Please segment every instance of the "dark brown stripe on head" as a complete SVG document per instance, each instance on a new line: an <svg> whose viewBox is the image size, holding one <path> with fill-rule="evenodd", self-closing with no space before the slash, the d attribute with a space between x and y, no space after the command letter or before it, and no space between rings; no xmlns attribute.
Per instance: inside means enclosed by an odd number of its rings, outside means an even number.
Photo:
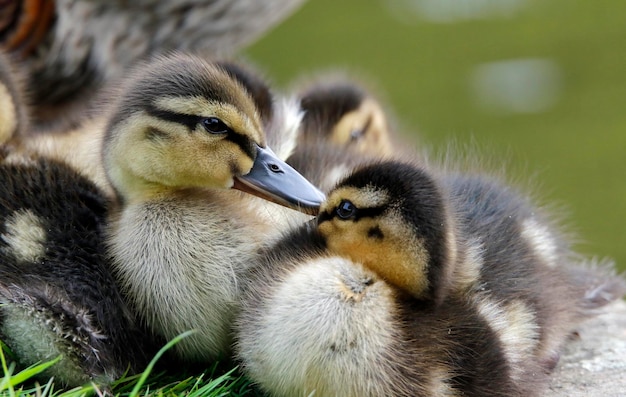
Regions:
<svg viewBox="0 0 626 397"><path fill-rule="evenodd" d="M240 134L232 130L227 133L227 134L225 139L236 144L250 159L255 160L257 155L256 144L248 137L246 135Z"/></svg>
<svg viewBox="0 0 626 397"><path fill-rule="evenodd" d="M379 206L377 207L361 208L357 208L354 216L347 220L351 221L356 222L364 218L374 218L379 216L385 212L388 207L386 206ZM335 218L339 218L339 216L335 210L337 208L333 208L330 212L326 211L318 215L318 224Z"/></svg>
<svg viewBox="0 0 626 397"><path fill-rule="evenodd" d="M216 62L229 76L240 83L252 98L263 121L267 123L271 120L273 112L273 96L268 85L252 71L237 63L226 61Z"/></svg>
<svg viewBox="0 0 626 397"><path fill-rule="evenodd" d="M171 122L177 123L183 125L187 127L189 131L195 130L200 122L204 117L195 115L184 114L156 108L153 106L148 106L146 110L148 114L154 117Z"/></svg>
<svg viewBox="0 0 626 397"><path fill-rule="evenodd" d="M319 133L330 134L333 128L343 116L359 108L366 95L361 89L353 85L347 84L338 84L329 86L315 87L301 97L301 107L305 112L303 120L303 125L305 133Z"/></svg>

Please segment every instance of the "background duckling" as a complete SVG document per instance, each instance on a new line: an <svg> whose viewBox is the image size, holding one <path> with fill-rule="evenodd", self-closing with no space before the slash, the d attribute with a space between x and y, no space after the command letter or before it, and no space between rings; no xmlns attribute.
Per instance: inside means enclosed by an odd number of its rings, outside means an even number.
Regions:
<svg viewBox="0 0 626 397"><path fill-rule="evenodd" d="M298 135L298 142L287 162L323 191L327 192L354 169L360 165L370 163L376 159L401 156L404 151L397 145L398 137L393 134L389 119L388 112L363 84L338 73L331 74L325 73L317 76L296 90L304 113Z"/></svg>
<svg viewBox="0 0 626 397"><path fill-rule="evenodd" d="M258 212L256 201L250 207L247 195L229 189L233 187L306 211L316 211L324 196L291 168L276 158L266 146L262 122L254 102L243 86L220 66L195 56L176 54L154 61L138 69L129 78L113 108L104 139L103 158L108 177L118 196L118 209L112 216L109 232L109 250L120 282L134 310L156 335L169 339L188 329L197 329L196 333L175 346L175 352L184 360L205 362L229 352L231 340L230 325L238 306L239 277L241 271L248 267L260 246L281 232L276 224Z"/></svg>
<svg viewBox="0 0 626 397"><path fill-rule="evenodd" d="M0 19L0 43L5 49L21 56L29 78L28 83L36 108L35 121L45 127L59 120L59 114L68 119L81 118L84 102L105 85L127 73L129 67L140 60L173 50L202 51L212 55L229 55L258 38L292 13L302 4L304 0L275 0L258 2L223 0L181 1L143 0L130 3L124 1L8 0L1 3L2 15Z"/></svg>
<svg viewBox="0 0 626 397"><path fill-rule="evenodd" d="M624 281L602 270L591 270L576 263L567 243L525 198L509 188L484 177L474 177L457 174L433 174L422 167L390 162L366 166L342 181L323 204L317 220L289 234L268 251L258 267L252 269L238 323L238 353L249 376L272 395L331 395L516 396L540 395L564 341L581 319L592 314L594 309L624 294Z"/></svg>
<svg viewBox="0 0 626 397"><path fill-rule="evenodd" d="M41 158L24 158L16 162L15 156L5 157L6 152L3 147L0 162L0 337L14 352L21 364L29 365L62 356L61 361L46 371L45 375L53 376L64 385L75 386L94 380L106 384L118 378L127 371L134 372L141 370L147 361L144 339L116 284L105 255L104 225L106 221L107 201L103 193L88 180L62 163Z"/></svg>
<svg viewBox="0 0 626 397"><path fill-rule="evenodd" d="M388 109L384 109L380 102L365 85L338 73L322 73L296 89L305 115L303 119L299 140L299 144L304 144L311 140L315 141L321 136L328 141L341 147L352 147L360 152L383 157L394 154L394 142L396 138L392 136Z"/></svg>

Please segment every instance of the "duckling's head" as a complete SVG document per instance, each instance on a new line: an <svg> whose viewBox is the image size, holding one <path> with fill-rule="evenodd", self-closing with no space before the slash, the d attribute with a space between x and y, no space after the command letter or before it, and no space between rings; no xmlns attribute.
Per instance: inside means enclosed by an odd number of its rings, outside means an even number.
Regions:
<svg viewBox="0 0 626 397"><path fill-rule="evenodd" d="M104 164L110 181L123 200L144 200L171 190L190 188L237 188L277 202L304 210L314 210L323 198L322 194L295 171L276 157L266 145L262 121L254 101L243 86L219 65L191 55L175 54L156 60L138 69L129 79L114 107L108 126L103 149Z"/></svg>
<svg viewBox="0 0 626 397"><path fill-rule="evenodd" d="M384 279L418 299L440 302L446 291L455 255L454 238L450 228L450 218L442 191L432 176L422 168L398 162L384 162L366 166L356 171L338 184L321 206L318 218L318 230L323 235L330 251L363 264L378 274Z"/></svg>
<svg viewBox="0 0 626 397"><path fill-rule="evenodd" d="M325 139L341 147L352 147L359 151L377 155L388 155L392 153L392 148L387 117L380 103L361 86L348 80L330 77L326 80L313 84L301 94L301 106L305 113L303 118L301 132L302 138L305 142L310 139Z"/></svg>

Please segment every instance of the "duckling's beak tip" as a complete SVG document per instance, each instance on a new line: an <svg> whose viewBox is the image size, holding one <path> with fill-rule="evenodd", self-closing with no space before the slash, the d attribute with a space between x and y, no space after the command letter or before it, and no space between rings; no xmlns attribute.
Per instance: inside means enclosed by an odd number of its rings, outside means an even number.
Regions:
<svg viewBox="0 0 626 397"><path fill-rule="evenodd" d="M325 194L312 184L297 171L274 155L270 149L258 147L256 159L251 170L248 174L235 177L233 188L238 189L265 199L288 207L310 215L317 215L321 204L326 199Z"/></svg>

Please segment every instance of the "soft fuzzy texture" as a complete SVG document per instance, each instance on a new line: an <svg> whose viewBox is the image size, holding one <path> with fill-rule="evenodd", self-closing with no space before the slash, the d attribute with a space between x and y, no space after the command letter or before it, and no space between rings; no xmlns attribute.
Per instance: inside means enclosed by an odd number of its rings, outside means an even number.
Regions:
<svg viewBox="0 0 626 397"><path fill-rule="evenodd" d="M60 353L63 357L62 362L48 370L47 375L53 375L62 383L73 386L81 384L90 379L106 382L116 379L128 369L132 372L142 370L146 360L144 339L116 284L105 256L104 230L108 204L102 193L89 181L62 163L43 159L23 159L18 163L14 157L10 161L3 158L0 164L0 284L0 336L16 353L21 362L26 365L55 358Z"/></svg>

